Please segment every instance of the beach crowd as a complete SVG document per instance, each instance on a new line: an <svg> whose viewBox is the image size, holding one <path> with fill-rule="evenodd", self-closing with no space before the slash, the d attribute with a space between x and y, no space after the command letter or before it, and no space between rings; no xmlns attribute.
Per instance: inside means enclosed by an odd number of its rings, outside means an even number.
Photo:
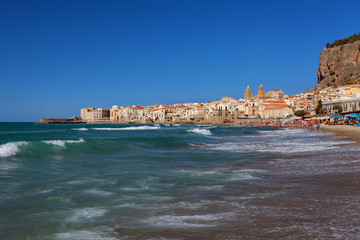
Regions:
<svg viewBox="0 0 360 240"><path fill-rule="evenodd" d="M348 125L356 127L360 127L360 120L353 119L349 118L332 118L328 117L330 118L314 118L298 120L266 120L244 121L240 121L239 124L241 125L245 125L267 127L296 127L309 128L313 128L315 127L320 128L321 125Z"/></svg>

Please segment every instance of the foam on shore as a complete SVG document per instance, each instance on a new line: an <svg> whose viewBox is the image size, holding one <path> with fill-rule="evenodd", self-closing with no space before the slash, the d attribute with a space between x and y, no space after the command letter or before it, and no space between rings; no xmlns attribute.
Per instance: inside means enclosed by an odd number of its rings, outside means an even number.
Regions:
<svg viewBox="0 0 360 240"><path fill-rule="evenodd" d="M100 217L106 214L107 212L108 211L104 208L100 207L88 207L86 208L82 208L76 209L72 211L72 215L67 218L67 221L70 222L81 222L88 221L94 218Z"/></svg>
<svg viewBox="0 0 360 240"><path fill-rule="evenodd" d="M101 240L115 240L118 238L105 236L106 235L102 232L98 231L76 230L71 230L71 231L60 233L55 234L55 236L54 238L58 240Z"/></svg>
<svg viewBox="0 0 360 240"><path fill-rule="evenodd" d="M233 216L233 213L220 213L218 214L195 215L182 215L178 216L174 215L166 215L151 217L147 219L147 223L151 225L159 226L163 227L184 228L200 228L213 227L219 224L216 222L220 219L225 219L230 217Z"/></svg>
<svg viewBox="0 0 360 240"><path fill-rule="evenodd" d="M233 139L233 141L223 141L215 143L207 143L192 145L193 146L210 150L226 151L233 152L261 152L274 153L293 154L315 152L337 148L339 148L341 144L355 143L351 141L343 141L346 139L341 139L338 141L332 141L328 139L328 135L320 131L309 131L305 129L299 129L287 128L286 129L258 131L253 136L252 134L251 139L259 139L251 144L248 144L246 140L249 136L239 139ZM226 140L231 139L228 136ZM320 142L319 139L323 139Z"/></svg>

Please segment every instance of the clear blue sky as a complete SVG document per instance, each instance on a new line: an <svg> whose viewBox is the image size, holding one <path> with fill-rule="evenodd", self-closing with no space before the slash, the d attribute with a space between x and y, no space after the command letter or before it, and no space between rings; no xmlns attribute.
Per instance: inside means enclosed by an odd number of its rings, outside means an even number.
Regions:
<svg viewBox="0 0 360 240"><path fill-rule="evenodd" d="M35 121L43 117L66 117L79 116L81 108L90 106L109 108L113 105L131 105L172 104L185 101L202 102L217 100L224 96L242 98L247 84L255 91L262 82L266 91L281 88L285 93L292 94L298 93L316 85L316 73L319 62L319 55L325 44L360 32L360 1L288 1L274 1L178 0L139 0L115 1L40 0L34 1L0 0L0 109L0 121Z"/></svg>

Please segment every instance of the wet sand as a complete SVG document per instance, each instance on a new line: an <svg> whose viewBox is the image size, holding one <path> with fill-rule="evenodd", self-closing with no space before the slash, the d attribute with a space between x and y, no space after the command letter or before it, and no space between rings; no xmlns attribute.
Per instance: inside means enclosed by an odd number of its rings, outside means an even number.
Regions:
<svg viewBox="0 0 360 240"><path fill-rule="evenodd" d="M336 137L336 139L347 140L354 141L358 144L360 144L360 127L356 127L348 125L321 125L320 128L320 130L330 133L334 134Z"/></svg>

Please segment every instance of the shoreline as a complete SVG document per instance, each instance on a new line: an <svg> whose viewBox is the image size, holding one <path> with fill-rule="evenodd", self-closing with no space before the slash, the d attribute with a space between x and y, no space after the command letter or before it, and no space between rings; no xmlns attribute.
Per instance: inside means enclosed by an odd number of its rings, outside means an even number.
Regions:
<svg viewBox="0 0 360 240"><path fill-rule="evenodd" d="M357 145L360 145L360 127L356 127L349 125L321 125L319 129L321 131L322 131L333 134L335 140L347 140L356 142ZM316 128L316 127L317 126L313 127Z"/></svg>
<svg viewBox="0 0 360 240"><path fill-rule="evenodd" d="M254 119L250 119L253 121L242 121L244 122L234 124L234 123L213 124L195 123L179 123L182 125L206 125L219 126L234 125L232 126L238 125L260 127L276 127L281 128L285 127L306 128L311 130L315 129L332 134L335 140L346 140L355 142L358 145L360 145L360 127L357 127L349 125L320 125L319 130L316 125L311 126L301 125L283 125L276 122L267 122L265 123L261 121L254 121ZM82 123L90 125L95 124L101 124L105 125L112 124L117 124L124 125L122 124L131 125L157 125L157 123L146 123L142 124L138 123L125 123L105 122L100 123ZM173 123L168 125L174 125Z"/></svg>

